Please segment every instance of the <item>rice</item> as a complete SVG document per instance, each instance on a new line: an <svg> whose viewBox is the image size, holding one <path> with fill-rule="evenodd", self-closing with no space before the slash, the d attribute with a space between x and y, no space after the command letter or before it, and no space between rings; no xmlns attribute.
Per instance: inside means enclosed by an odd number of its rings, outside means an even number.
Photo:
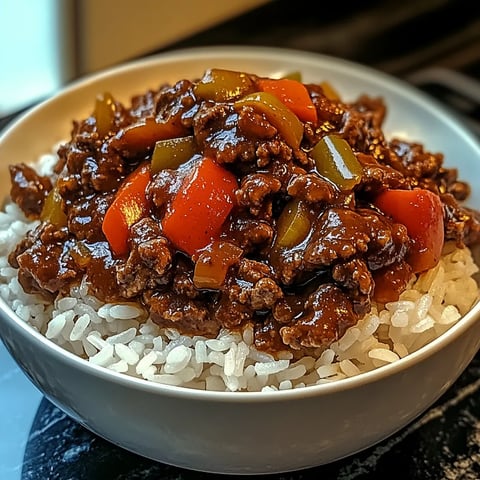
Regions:
<svg viewBox="0 0 480 480"><path fill-rule="evenodd" d="M432 341L450 328L478 301L479 289L474 277L478 269L468 248L459 249L446 244L441 260L435 268L413 279L397 301L384 305L374 304L371 311L337 341L316 356L305 357L295 361L291 353L285 352L278 357L257 350L253 343L253 329L250 325L242 332L221 331L215 340L199 336L188 337L172 329L162 329L151 320L143 307L137 303L104 304L88 293L88 287L84 282L72 288L68 296L57 298L53 304L38 296L25 293L18 281L16 269L9 266L7 257L17 243L36 223L27 220L16 204L8 203L0 214L0 296L20 318L56 344L96 365L124 374L163 384L216 391L272 391L299 388L335 381L358 375L397 361ZM43 155L39 168L44 175L54 163L55 155Z"/></svg>

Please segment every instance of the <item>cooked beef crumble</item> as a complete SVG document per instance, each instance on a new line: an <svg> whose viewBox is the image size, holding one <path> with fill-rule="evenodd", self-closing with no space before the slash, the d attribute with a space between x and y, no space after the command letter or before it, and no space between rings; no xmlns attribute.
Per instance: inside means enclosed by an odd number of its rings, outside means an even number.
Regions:
<svg viewBox="0 0 480 480"><path fill-rule="evenodd" d="M60 147L53 178L42 177L26 164L11 166L11 197L29 218L42 220L9 256L10 263L19 270L19 280L26 291L51 296L65 292L86 276L93 294L107 302L140 301L149 311L152 319L161 326L178 328L182 333L215 336L221 328L235 329L253 323L257 348L273 352L287 348L297 351L330 345L371 308L371 301L396 299L414 271L409 255L414 247L407 226L381 211L374 201L380 193L391 189L408 190L419 188L432 192L441 200L445 240L453 240L460 248L478 241L480 229L478 213L460 205L469 195L469 185L459 180L456 170L444 167L442 154L426 152L421 144L386 138L381 127L387 111L383 99L362 96L350 104L325 91L320 84L304 84L313 116L304 119L300 113L288 124L292 111L285 113L267 96L262 98L262 79L252 74L211 70L198 80L184 80L132 98L131 106L126 108L108 94L99 97L90 117L74 122L70 140ZM234 183L233 193L206 191L195 211L211 215L226 207L219 229L203 232L197 223L175 227L183 230L171 235L165 218L172 213L184 192L186 180L194 178L201 162L208 158ZM146 164L149 169L140 208L130 223L115 226L127 233L125 249L114 248L112 236L105 228L106 216L114 201ZM353 156L345 168L361 172L353 183L340 183L320 169L313 153L321 141L334 138L346 141ZM192 150L183 161L153 167L157 148L170 139L185 140ZM239 80L239 88L227 92L229 73ZM177 235L192 238L196 248L176 239ZM171 157L185 150L179 145ZM202 234L206 239L199 249L198 242ZM293 130L300 129L295 140Z"/></svg>

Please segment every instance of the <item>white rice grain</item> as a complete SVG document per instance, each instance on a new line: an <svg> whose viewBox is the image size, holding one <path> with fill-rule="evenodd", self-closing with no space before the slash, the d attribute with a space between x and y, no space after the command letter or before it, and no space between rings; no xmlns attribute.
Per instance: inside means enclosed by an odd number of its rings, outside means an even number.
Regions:
<svg viewBox="0 0 480 480"><path fill-rule="evenodd" d="M45 333L46 338L51 339L55 339L60 337L62 331L65 326L66 322L66 316L63 314L58 314L48 323L48 327Z"/></svg>
<svg viewBox="0 0 480 480"><path fill-rule="evenodd" d="M230 348L226 353L224 359L224 374L228 377L234 375L236 363L236 354L237 348L236 344L232 344Z"/></svg>
<svg viewBox="0 0 480 480"><path fill-rule="evenodd" d="M114 359L114 346L109 344L105 343L105 345L94 355L89 358L90 362L99 366L107 366L113 363Z"/></svg>
<svg viewBox="0 0 480 480"><path fill-rule="evenodd" d="M246 345L252 345L254 341L254 332L252 327L250 326L249 326L245 328L242 334L243 340L244 341Z"/></svg>
<svg viewBox="0 0 480 480"><path fill-rule="evenodd" d="M25 322L29 322L29 321L31 317L32 316L30 307L25 305L20 305L15 309L15 313Z"/></svg>
<svg viewBox="0 0 480 480"><path fill-rule="evenodd" d="M132 327L120 332L120 333L111 336L106 339L107 342L113 344L126 344L135 339L137 333L137 329Z"/></svg>
<svg viewBox="0 0 480 480"><path fill-rule="evenodd" d="M282 371L276 374L277 379L279 382L296 380L304 376L308 369L302 364L298 364Z"/></svg>
<svg viewBox="0 0 480 480"><path fill-rule="evenodd" d="M129 367L127 362L124 361L124 360L120 360L107 366L108 369L115 371L119 373L125 373L127 372Z"/></svg>
<svg viewBox="0 0 480 480"><path fill-rule="evenodd" d="M447 305L443 310L438 321L438 323L442 324L443 325L450 325L456 323L461 317L461 315L457 308L453 305Z"/></svg>
<svg viewBox="0 0 480 480"><path fill-rule="evenodd" d="M157 351L162 351L165 347L165 345L163 337L160 335L155 337L154 337L152 341L153 349Z"/></svg>
<svg viewBox="0 0 480 480"><path fill-rule="evenodd" d="M75 305L74 310L75 314L79 316L86 315L88 316L91 322L98 325L102 324L103 320L97 313L93 307L87 304L84 304L80 302L79 302Z"/></svg>
<svg viewBox="0 0 480 480"><path fill-rule="evenodd" d="M226 389L233 392L238 391L240 388L240 381L239 377L233 376L227 376L223 374L222 373L222 378L224 382Z"/></svg>
<svg viewBox="0 0 480 480"><path fill-rule="evenodd" d="M152 381L158 371L157 367L152 364L142 369L140 374L143 378L147 380ZM181 384L181 380L179 378L179 380Z"/></svg>
<svg viewBox="0 0 480 480"><path fill-rule="evenodd" d="M82 337L81 341L85 355L89 358L95 355L98 351L99 350L88 341L87 337Z"/></svg>
<svg viewBox="0 0 480 480"><path fill-rule="evenodd" d="M154 351L150 351L150 352L146 354L143 358L140 359L136 366L136 373L139 375L143 375L143 374L146 370L148 368L153 365L153 364L157 359L157 353Z"/></svg>
<svg viewBox="0 0 480 480"><path fill-rule="evenodd" d="M394 343L393 350L400 358L402 358L408 355L409 352L405 345L402 343Z"/></svg>
<svg viewBox="0 0 480 480"><path fill-rule="evenodd" d="M335 356L335 351L331 348L327 348L329 349L324 350L320 356L320 357L316 363L317 363L321 366L322 365L327 365L331 364L334 360Z"/></svg>
<svg viewBox="0 0 480 480"><path fill-rule="evenodd" d="M417 318L421 320L425 318L426 317L433 300L432 296L428 294L424 294L418 301L416 305L416 314Z"/></svg>
<svg viewBox="0 0 480 480"><path fill-rule="evenodd" d="M137 355L141 356L145 350L145 344L141 342L140 342L135 339L130 342L129 341L128 347L132 349Z"/></svg>
<svg viewBox="0 0 480 480"><path fill-rule="evenodd" d="M220 367L223 369L225 361L225 356L222 352L212 351L208 354L207 360L208 358L208 363L214 364Z"/></svg>
<svg viewBox="0 0 480 480"><path fill-rule="evenodd" d="M371 350L370 350L368 354L368 356L372 359L379 360L386 363L391 363L395 361L399 360L399 355L394 352L386 348L375 348Z"/></svg>
<svg viewBox="0 0 480 480"><path fill-rule="evenodd" d="M391 324L392 326L397 327L405 327L407 326L409 322L409 318L410 318L407 311L399 310L398 311L394 311L390 318Z"/></svg>
<svg viewBox="0 0 480 480"><path fill-rule="evenodd" d="M247 358L250 350L248 345L242 340L238 345L236 349L235 364L233 374L237 376L242 376Z"/></svg>
<svg viewBox="0 0 480 480"><path fill-rule="evenodd" d="M357 341L362 341L369 337L375 333L380 323L380 320L377 314L369 313L361 322L360 335Z"/></svg>
<svg viewBox="0 0 480 480"><path fill-rule="evenodd" d="M252 361L262 363L270 362L275 360L273 356L271 354L257 350L253 345L250 350L249 357Z"/></svg>
<svg viewBox="0 0 480 480"><path fill-rule="evenodd" d="M114 345L115 353L118 357L128 365L136 365L139 361L140 356L134 349L122 343L118 343Z"/></svg>
<svg viewBox="0 0 480 480"><path fill-rule="evenodd" d="M336 363L332 364L322 365L316 369L317 373L321 380L322 379L327 378L335 375L339 373L339 365Z"/></svg>
<svg viewBox="0 0 480 480"><path fill-rule="evenodd" d="M353 345L353 344L360 336L360 330L356 327L351 327L338 342L337 342L340 349L342 350L346 350Z"/></svg>
<svg viewBox="0 0 480 480"><path fill-rule="evenodd" d="M415 333L422 333L430 329L434 326L435 322L433 318L431 316L427 315L427 316L422 318L418 322L411 326L410 327L410 332Z"/></svg>
<svg viewBox="0 0 480 480"><path fill-rule="evenodd" d="M281 360L275 361L264 362L264 363L259 362L255 363L255 368L256 374L260 376L263 375L269 375L276 374L288 368L289 364L289 360Z"/></svg>
<svg viewBox="0 0 480 480"><path fill-rule="evenodd" d="M195 344L194 348L195 356L195 360L199 363L207 363L208 361L208 356L206 343L203 341L199 341Z"/></svg>
<svg viewBox="0 0 480 480"><path fill-rule="evenodd" d="M207 347L211 350L215 351L216 352L223 352L227 350L230 346L230 342L228 340L218 339L210 339L205 342Z"/></svg>
<svg viewBox="0 0 480 480"><path fill-rule="evenodd" d="M138 317L142 315L143 311L136 305L130 305L123 304L119 305L112 305L109 309L109 315L115 319L124 320L133 319Z"/></svg>
<svg viewBox="0 0 480 480"><path fill-rule="evenodd" d="M183 384L186 384L192 381L197 376L195 370L190 366L185 366L183 369L178 372L178 376Z"/></svg>
<svg viewBox="0 0 480 480"><path fill-rule="evenodd" d="M164 368L165 373L173 374L179 372L185 368L188 364L190 360L192 355L192 350L189 348L182 345L176 347L169 352L167 356L166 361Z"/></svg>
<svg viewBox="0 0 480 480"><path fill-rule="evenodd" d="M205 381L205 386L207 390L212 391L224 391L225 389L225 384L221 378L222 377L214 376L207 376L206 380Z"/></svg>
<svg viewBox="0 0 480 480"><path fill-rule="evenodd" d="M292 389L292 382L289 380L284 380L280 382L278 386L278 390L287 390Z"/></svg>
<svg viewBox="0 0 480 480"><path fill-rule="evenodd" d="M78 301L76 298L70 297L64 297L59 299L58 299L56 303L56 308L61 311L63 311L70 310L74 308Z"/></svg>
<svg viewBox="0 0 480 480"><path fill-rule="evenodd" d="M340 370L348 377L352 377L357 375L361 373L360 369L350 360L346 359L347 360L342 360L339 364Z"/></svg>
<svg viewBox="0 0 480 480"><path fill-rule="evenodd" d="M87 337L87 341L98 350L100 350L105 346L107 345L107 341L102 338L101 334L97 331L96 330L90 332Z"/></svg>
<svg viewBox="0 0 480 480"><path fill-rule="evenodd" d="M73 342L79 340L86 335L87 330L90 324L90 317L86 314L84 314L77 318L74 326L71 331L69 339Z"/></svg>

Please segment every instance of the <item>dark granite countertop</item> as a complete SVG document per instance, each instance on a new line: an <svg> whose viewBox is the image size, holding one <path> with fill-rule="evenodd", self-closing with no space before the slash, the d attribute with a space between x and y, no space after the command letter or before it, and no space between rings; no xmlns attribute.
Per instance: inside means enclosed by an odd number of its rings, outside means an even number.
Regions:
<svg viewBox="0 0 480 480"><path fill-rule="evenodd" d="M446 104L462 116L475 132L480 126L480 11L478 2L429 0L379 1L366 0L353 7L340 2L322 2L275 0L258 9L158 51L200 45L241 44L288 47L334 55L369 65L409 81ZM73 421L44 398L26 378L0 343L0 480L101 479L208 479L216 476L159 464L125 451L92 434ZM427 411L392 437L362 452L331 464L299 472L270 476L279 479L335 479L339 480L368 479L424 479L472 480L480 478L480 353L452 387ZM0 121L1 130L13 117Z"/></svg>

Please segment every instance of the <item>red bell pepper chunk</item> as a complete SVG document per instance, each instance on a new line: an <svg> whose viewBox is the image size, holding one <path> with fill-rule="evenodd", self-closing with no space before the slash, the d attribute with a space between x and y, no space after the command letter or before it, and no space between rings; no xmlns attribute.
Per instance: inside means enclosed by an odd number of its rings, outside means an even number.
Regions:
<svg viewBox="0 0 480 480"><path fill-rule="evenodd" d="M432 192L424 189L416 188L412 190L393 189L384 191L375 199L374 203L381 211L390 216L395 222L404 224L411 240L410 250L406 260L411 266L414 274L433 268L439 262L444 243L444 225L443 206L439 197Z"/></svg>
<svg viewBox="0 0 480 480"><path fill-rule="evenodd" d="M296 114L299 119L305 122L312 122L316 123L318 119L316 109L304 84L296 80L287 78L277 79L268 79L266 78L257 80L257 84L262 91L271 93L284 103L292 112Z"/></svg>
<svg viewBox="0 0 480 480"><path fill-rule="evenodd" d="M234 193L238 186L236 178L233 174L209 158L203 158L194 168L193 172L185 178L180 189L173 199L162 222L163 232L176 248L192 256L198 251L208 245L220 232L222 225L228 216L233 206L234 200Z"/></svg>
<svg viewBox="0 0 480 480"><path fill-rule="evenodd" d="M150 180L150 165L147 163L142 164L128 176L126 178L120 187L112 203L106 212L102 225L102 230L114 254L121 256L128 253L129 228L148 213L149 207L149 203L146 197L146 189Z"/></svg>

